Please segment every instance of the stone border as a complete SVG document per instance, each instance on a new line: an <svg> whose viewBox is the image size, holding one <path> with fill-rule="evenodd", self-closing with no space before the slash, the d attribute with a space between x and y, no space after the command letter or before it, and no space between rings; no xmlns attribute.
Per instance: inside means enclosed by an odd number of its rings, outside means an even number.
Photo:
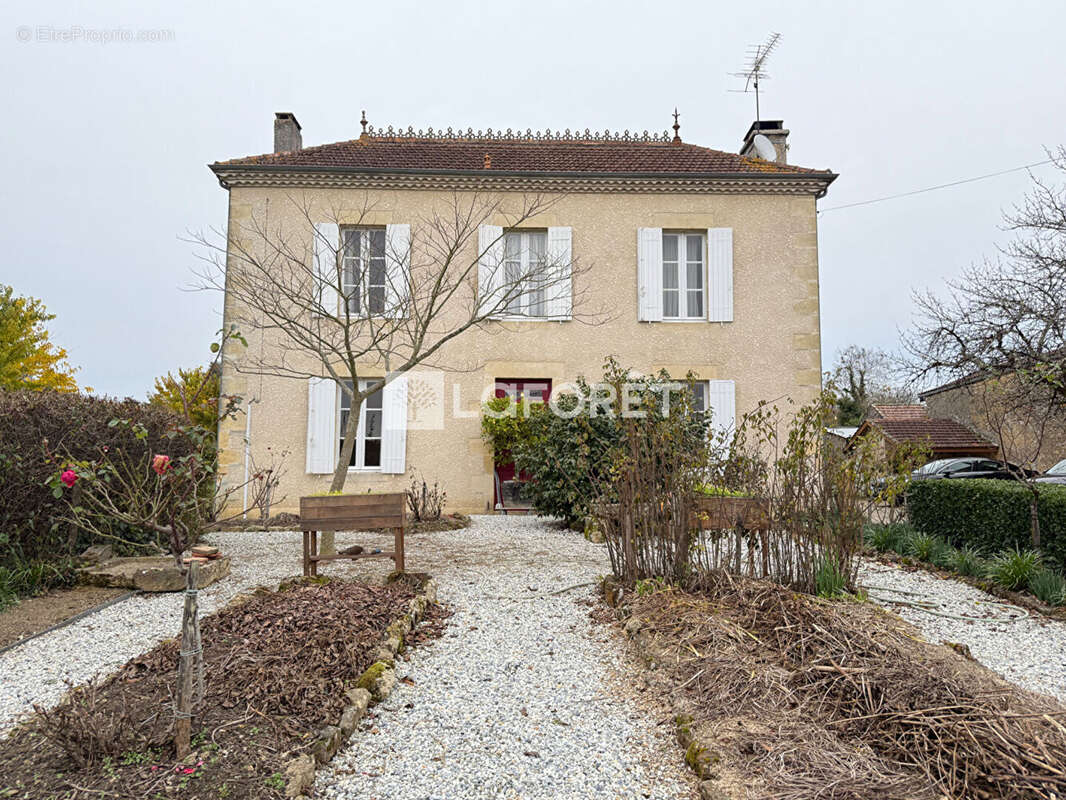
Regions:
<svg viewBox="0 0 1066 800"><path fill-rule="evenodd" d="M676 740L684 752L684 761L700 781L697 787L700 800L730 800L731 796L722 790L714 777L713 767L719 759L714 741L699 740L693 729L693 718L680 709L665 695L661 701L672 709ZM648 669L653 671L664 659L663 654L647 631L642 618L629 612L626 597L628 593L620 582L612 576L606 576L601 582L602 598L614 610L617 618L623 625L624 634Z"/></svg>
<svg viewBox="0 0 1066 800"><path fill-rule="evenodd" d="M328 725L317 731L310 751L286 762L282 772L286 782L285 797L300 800L309 800L308 793L313 784L317 767L327 764L352 735L369 707L386 699L396 687L395 656L403 650L406 638L421 619L427 607L437 602L437 582L428 576L416 596L409 601L407 611L389 624L382 642L373 653L374 661L357 680L354 688L346 691L348 702L335 725Z"/></svg>

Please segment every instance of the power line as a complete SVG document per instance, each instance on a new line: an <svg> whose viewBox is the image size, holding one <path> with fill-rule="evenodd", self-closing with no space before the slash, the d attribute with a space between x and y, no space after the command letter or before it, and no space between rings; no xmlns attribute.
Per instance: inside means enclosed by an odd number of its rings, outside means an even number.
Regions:
<svg viewBox="0 0 1066 800"><path fill-rule="evenodd" d="M837 206L819 210L819 214L837 210L872 204L911 196L974 182L1025 170L1052 163L1054 159L1047 159L1042 161L1013 168L964 179L898 194Z"/></svg>

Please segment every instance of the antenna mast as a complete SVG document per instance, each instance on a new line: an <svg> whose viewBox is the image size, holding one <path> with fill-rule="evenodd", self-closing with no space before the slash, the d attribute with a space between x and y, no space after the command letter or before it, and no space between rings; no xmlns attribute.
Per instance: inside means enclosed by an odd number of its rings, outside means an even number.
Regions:
<svg viewBox="0 0 1066 800"><path fill-rule="evenodd" d="M741 72L732 73L733 76L745 79L745 87L741 90L730 90L746 93L753 90L755 95L756 107L756 121L761 121L761 114L759 98L760 81L771 78L766 71L766 61L779 42L781 35L775 32L770 34L766 42L748 47L748 64L745 70Z"/></svg>

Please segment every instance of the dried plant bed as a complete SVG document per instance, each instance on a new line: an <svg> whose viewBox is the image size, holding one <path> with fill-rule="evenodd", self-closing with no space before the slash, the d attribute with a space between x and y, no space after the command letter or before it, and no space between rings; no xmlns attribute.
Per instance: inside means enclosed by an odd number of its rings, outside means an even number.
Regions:
<svg viewBox="0 0 1066 800"><path fill-rule="evenodd" d="M704 798L880 798L1060 798L1066 795L1066 707L1044 697L1026 693L949 648L922 642L908 623L868 603L824 600L792 592L772 583L714 573L692 591L669 588L639 597L606 585L628 635L647 664L650 687L672 703L677 736L690 766L701 779L700 792Z"/></svg>
<svg viewBox="0 0 1066 800"><path fill-rule="evenodd" d="M206 698L193 727L193 754L179 764L173 759L173 721L170 700L176 682L177 640L169 640L130 662L102 682L74 689L58 706L22 726L0 743L0 796L15 798L151 798L177 796L193 800L297 797L293 763L311 763L309 786L314 764L352 732L370 699L356 685L401 630L408 630L416 611L431 618L440 613L432 603L435 587L430 581L422 590L403 580L382 587L325 578L284 582L277 592L263 589L236 598L228 607L202 619L206 676Z"/></svg>

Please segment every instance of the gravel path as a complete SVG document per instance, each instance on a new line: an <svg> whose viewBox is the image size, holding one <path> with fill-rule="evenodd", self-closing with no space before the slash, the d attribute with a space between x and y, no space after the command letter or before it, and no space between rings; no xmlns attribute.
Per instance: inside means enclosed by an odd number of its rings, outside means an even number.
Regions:
<svg viewBox="0 0 1066 800"><path fill-rule="evenodd" d="M986 617L983 621L959 620L935 615L919 609L886 601L892 594L871 589L873 601L889 608L916 626L930 642L966 643L976 660L1021 687L1066 701L1066 624L1036 615L1011 621L1000 621L988 618L1018 617L1018 612L986 603L999 601L995 597L958 581L942 578L920 570L914 571L870 561L863 561L858 580L862 585L887 587L917 593L939 605L935 610L949 614ZM895 595L900 599L921 599L908 596Z"/></svg>
<svg viewBox="0 0 1066 800"><path fill-rule="evenodd" d="M577 583L594 581L608 569L603 548L531 518L475 517L471 529L448 534L454 556L441 559L431 571L440 579L440 598L455 611L443 640L413 651L409 661L398 663L398 674L413 683L400 685L316 781L316 791L329 798L393 798L397 800L476 799L678 798L691 796L690 779L669 730L636 705L624 675L624 649L607 628L592 624L588 618L590 586L550 595Z"/></svg>

